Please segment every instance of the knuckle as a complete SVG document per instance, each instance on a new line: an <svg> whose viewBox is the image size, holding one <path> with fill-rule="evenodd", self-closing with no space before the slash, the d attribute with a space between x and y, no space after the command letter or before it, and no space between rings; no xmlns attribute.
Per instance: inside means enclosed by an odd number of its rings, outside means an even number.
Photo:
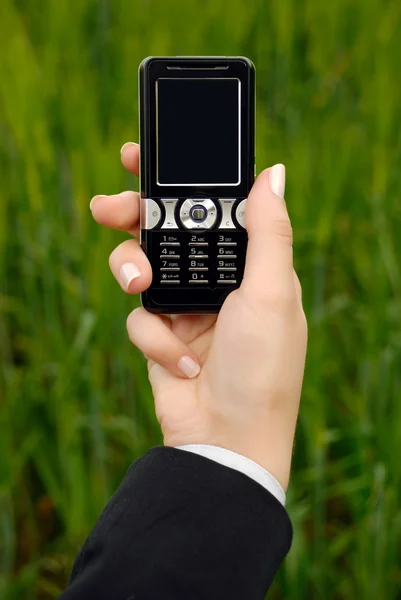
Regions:
<svg viewBox="0 0 401 600"><path fill-rule="evenodd" d="M284 241L290 245L292 245L293 241L293 231L291 223L288 217L281 217L276 219L272 222L271 229L272 227L272 232Z"/></svg>
<svg viewBox="0 0 401 600"><path fill-rule="evenodd" d="M114 265L114 267L120 266L123 261L129 257L133 249L136 249L133 245L134 240L126 240L121 243L113 250L109 256L109 265L112 270Z"/></svg>
<svg viewBox="0 0 401 600"><path fill-rule="evenodd" d="M135 334L138 321L141 317L142 307L137 307L129 314L126 320L126 326L129 338L132 343L135 343L136 336Z"/></svg>
<svg viewBox="0 0 401 600"><path fill-rule="evenodd" d="M136 216L131 213L126 210L128 209L121 208L121 210L114 211L113 216L113 225L115 229L121 230L125 231L134 224L136 224Z"/></svg>
<svg viewBox="0 0 401 600"><path fill-rule="evenodd" d="M273 306L285 306L292 306L295 302L295 291L292 285L288 282L284 282L277 283L266 287L264 294L266 297L266 301Z"/></svg>
<svg viewBox="0 0 401 600"><path fill-rule="evenodd" d="M305 313L302 308L298 306L292 317L291 322L292 323L291 328L295 335L297 335L298 339L303 340L307 343L308 335L308 326L307 319Z"/></svg>
<svg viewBox="0 0 401 600"><path fill-rule="evenodd" d="M275 313L286 313L293 310L296 305L295 296L290 287L285 287L275 286L277 287L272 287L259 294L259 300L267 307Z"/></svg>
<svg viewBox="0 0 401 600"><path fill-rule="evenodd" d="M124 214L120 214L117 210L113 215L113 227L118 230L126 230L129 225L129 222Z"/></svg>
<svg viewBox="0 0 401 600"><path fill-rule="evenodd" d="M308 333L308 323L306 315L303 309L304 308L301 308L300 313L300 318L301 326L307 337Z"/></svg>
<svg viewBox="0 0 401 600"><path fill-rule="evenodd" d="M115 265L119 256L124 242L121 244L120 244L110 253L109 258L109 265L112 270L113 266L114 265Z"/></svg>

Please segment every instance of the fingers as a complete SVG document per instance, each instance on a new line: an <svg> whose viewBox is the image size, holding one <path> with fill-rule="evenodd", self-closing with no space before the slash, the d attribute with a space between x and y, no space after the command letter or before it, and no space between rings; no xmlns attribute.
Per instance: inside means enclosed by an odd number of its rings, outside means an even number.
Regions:
<svg viewBox="0 0 401 600"><path fill-rule="evenodd" d="M139 169L140 149L138 144L131 142L127 142L122 146L121 151L121 161L123 165L127 170L131 172L137 176L139 176Z"/></svg>
<svg viewBox="0 0 401 600"><path fill-rule="evenodd" d="M114 276L124 291L131 294L136 294L145 290L150 286L152 279L152 271L151 266L146 256L141 248L138 240L134 239L130 239L117 246L110 256L109 261L110 268Z"/></svg>
<svg viewBox="0 0 401 600"><path fill-rule="evenodd" d="M98 223L114 229L127 231L134 235L139 235L139 194L131 191L127 191L117 194L108 196L104 195L98 195L93 197L90 203L90 208L94 218ZM136 175L139 175L139 145L132 142L127 142L121 149L121 159L123 166Z"/></svg>
<svg viewBox="0 0 401 600"><path fill-rule="evenodd" d="M129 337L133 344L139 348L147 358L157 363L178 377L193 378L199 374L201 368L197 357L192 350L173 333L169 325L169 319L152 314L141 307L134 310L129 316L127 320L127 329Z"/></svg>
<svg viewBox="0 0 401 600"><path fill-rule="evenodd" d="M217 319L217 314L212 314L184 315L180 314L178 315L171 315L171 327L173 332L183 341L187 344L198 338L211 328L212 328Z"/></svg>
<svg viewBox="0 0 401 600"><path fill-rule="evenodd" d="M263 297L280 297L294 290L292 244L292 230L285 202L283 198L285 185L285 165L276 165L262 172L255 182L248 199L246 210L246 226L249 238L247 251L246 264L242 288L253 295Z"/></svg>
<svg viewBox="0 0 401 600"><path fill-rule="evenodd" d="M139 194L132 191L125 191L118 194L108 196L102 195L95 196L91 201L90 206L94 219L100 224L117 230L128 231L134 235L137 235L139 230L139 216L140 212L139 203Z"/></svg>

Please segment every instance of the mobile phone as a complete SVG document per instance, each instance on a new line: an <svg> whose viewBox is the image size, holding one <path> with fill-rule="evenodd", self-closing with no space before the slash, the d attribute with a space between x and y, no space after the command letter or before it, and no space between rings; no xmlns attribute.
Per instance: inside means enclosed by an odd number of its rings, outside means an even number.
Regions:
<svg viewBox="0 0 401 600"><path fill-rule="evenodd" d="M142 305L152 313L215 313L219 311L227 295L239 286L243 277L247 242L244 217L246 201L255 177L254 139L255 135L255 70L251 61L244 57L148 57L139 66L140 158L140 243L152 266L153 276L151 285L141 296Z"/></svg>

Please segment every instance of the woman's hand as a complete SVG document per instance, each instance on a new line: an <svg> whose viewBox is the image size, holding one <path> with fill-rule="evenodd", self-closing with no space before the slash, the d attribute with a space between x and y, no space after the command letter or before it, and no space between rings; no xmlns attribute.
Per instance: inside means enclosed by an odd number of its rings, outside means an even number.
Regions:
<svg viewBox="0 0 401 600"><path fill-rule="evenodd" d="M300 283L293 269L292 250L292 231L284 200L285 170L283 165L277 165L259 174L248 199L246 209L246 227L249 237L244 278L240 288L230 293L218 315L174 315L170 317L151 314L143 308L137 308L128 316L127 327L130 339L147 357L150 382L153 390L157 417L162 429L165 445L210 444L233 450L255 461L273 474L286 490L288 484L294 435L299 405L304 368L307 337L307 326L302 304ZM110 268L125 292L136 294L148 288L152 279L151 266L139 243L139 194L128 191L110 196L95 196L90 203L95 221L109 227L127 231L134 236L117 247L110 256ZM121 153L123 166L138 175L139 145L128 143L123 146Z"/></svg>

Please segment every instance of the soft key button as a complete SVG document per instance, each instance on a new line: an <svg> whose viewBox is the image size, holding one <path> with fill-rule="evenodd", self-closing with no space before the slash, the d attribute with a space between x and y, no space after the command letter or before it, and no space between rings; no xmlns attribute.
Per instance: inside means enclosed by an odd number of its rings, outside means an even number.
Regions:
<svg viewBox="0 0 401 600"><path fill-rule="evenodd" d="M219 199L220 204L222 212L222 217L219 229L235 229L235 225L232 219L232 209L236 199Z"/></svg>
<svg viewBox="0 0 401 600"><path fill-rule="evenodd" d="M161 199L165 209L165 216L164 221L160 229L179 229L175 220L175 209L178 199Z"/></svg>
<svg viewBox="0 0 401 600"><path fill-rule="evenodd" d="M148 198L141 198L140 205L140 221L141 229L149 230L155 228L159 223L161 219L162 212L160 207L155 200Z"/></svg>
<svg viewBox="0 0 401 600"><path fill-rule="evenodd" d="M243 199L238 205L235 212L235 216L240 226L245 228L245 211L246 199Z"/></svg>

